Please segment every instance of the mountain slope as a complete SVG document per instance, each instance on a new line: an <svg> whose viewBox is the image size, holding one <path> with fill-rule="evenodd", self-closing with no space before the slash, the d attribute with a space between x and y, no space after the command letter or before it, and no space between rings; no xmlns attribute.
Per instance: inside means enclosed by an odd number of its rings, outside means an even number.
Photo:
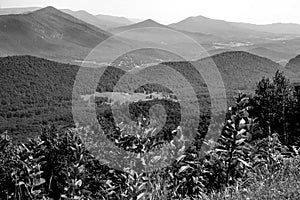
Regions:
<svg viewBox="0 0 300 200"><path fill-rule="evenodd" d="M210 73L212 72L211 68L216 66L218 69L225 87L227 98L227 103L230 104L234 102L234 96L240 91L247 93L253 93L256 87L257 82L261 80L264 77L272 78L278 70L284 71L286 76L293 82L300 81L297 76L278 64L269 59L241 51L236 51L232 52L226 52L209 57L204 58L197 61L189 62L184 61L174 62L165 62L155 65L137 69L130 75L125 78L129 79L124 81L121 86L124 87L124 91L126 91L126 87L130 87L134 81L137 81L136 85L142 85L146 83L157 83L165 87L175 87L177 92L184 95L186 99L193 99L192 94L196 93L201 101L201 105L204 110L209 105L210 99L206 84L210 84L219 98L223 98L219 92L219 84L221 80L214 79L215 75L212 73L207 83L206 83L203 78L205 74L201 74L198 72L206 73ZM192 88L184 83L187 81L194 87Z"/></svg>
<svg viewBox="0 0 300 200"><path fill-rule="evenodd" d="M116 33L117 33L130 30L142 28L168 28L168 27L157 22L151 19L146 19L148 20L144 20L144 21L129 25L125 26L123 26L111 29L111 32Z"/></svg>
<svg viewBox="0 0 300 200"><path fill-rule="evenodd" d="M286 66L287 69L292 71L298 74L299 76L300 74L300 55L296 56L295 58L293 58L290 60L289 61Z"/></svg>
<svg viewBox="0 0 300 200"><path fill-rule="evenodd" d="M225 87L229 90L252 90L255 88L256 84L263 76L268 77L273 77L277 70L285 70L280 65L266 58L241 51L235 51L231 52L226 52L212 56L211 58L205 58L198 61L200 67L209 67L212 59L217 66L225 84ZM286 75L291 76L291 73Z"/></svg>
<svg viewBox="0 0 300 200"><path fill-rule="evenodd" d="M107 30L111 28L127 25L131 24L133 23L125 18L105 15L93 15L83 10L78 11L74 11L67 9L63 9L62 11L75 17L85 22L93 25L101 29Z"/></svg>
<svg viewBox="0 0 300 200"><path fill-rule="evenodd" d="M0 31L0 35L1 55L22 54L29 54L57 60L68 61L76 59L84 58L89 51L99 43L109 37L111 34L96 27L86 23L72 16L62 12L52 7L47 7L27 14L11 15L6 15L0 16L0 27L4 27Z"/></svg>
<svg viewBox="0 0 300 200"><path fill-rule="evenodd" d="M247 52L261 56L265 57L272 60L276 62L279 62L285 65L284 62L288 62L288 59L293 55L291 55L287 52L281 52L273 50L268 48L262 47L257 47L247 50Z"/></svg>
<svg viewBox="0 0 300 200"><path fill-rule="evenodd" d="M115 34L119 34L121 37L125 37L134 41L142 42L144 45L142 46L155 46L162 49L166 49L171 50L185 56L190 60L199 59L201 52L203 52L206 47L210 48L211 45L207 44L214 42L223 41L223 39L215 36L201 33L191 32L180 30L175 29L161 24L153 20L149 19L144 21L127 26L117 27L119 28L111 29L110 31Z"/></svg>
<svg viewBox="0 0 300 200"><path fill-rule="evenodd" d="M96 88L91 89L93 82L99 81L98 92L113 87L112 82L117 77L126 73L118 68L108 67L109 71L104 75L104 79L99 80L99 74L103 68L80 68L81 72L85 72L84 83L79 80L76 80L78 71L80 67L75 65L65 64L52 61L41 58L30 56L11 56L9 57L0 57L0 132L7 131L15 136L20 140L33 136L38 133L42 125L47 125L54 124L58 126L73 124L72 105L72 101L82 101L79 95L88 94ZM76 86L77 90L73 92L75 79L77 84Z"/></svg>
<svg viewBox="0 0 300 200"><path fill-rule="evenodd" d="M124 17L120 17L108 15L99 14L95 16L97 17L97 18L103 21L110 22L112 28L113 27L128 25L135 23L129 19L128 19Z"/></svg>
<svg viewBox="0 0 300 200"><path fill-rule="evenodd" d="M195 17L190 17L183 20L177 23L170 24L169 27L175 28L175 29L187 31L192 32L198 32L220 36L228 37L239 36L245 36L250 33L246 29L238 27L233 26L231 23L221 20L217 20L208 18L202 16L199 16Z"/></svg>
<svg viewBox="0 0 300 200"><path fill-rule="evenodd" d="M119 88L126 91L137 83L137 85L145 85L145 83L159 83L156 87L150 86L149 89L164 89L159 86L166 87L171 84L176 87L177 91L189 94L196 93L201 100L201 104L205 110L209 104L210 100L206 84L201 76L196 70L209 69L215 63L218 68L224 82L226 89L227 97L230 101L235 93L239 90L253 92L257 83L263 76L268 77L272 77L277 69L285 70L271 60L244 52L227 52L193 62L165 62L165 63L138 69L134 71L127 72L127 76L123 76L126 72L120 69L113 67L109 67L103 72L104 68L82 68L86 73L86 77L83 82L76 82L77 93L73 94L74 81L78 72L79 66L59 63L40 58L29 56L16 56L0 58L0 67L1 71L0 76L0 131L9 130L10 133L29 133L33 134L37 133L40 125L43 124L53 123L61 125L72 123L72 100L81 101L80 95L88 95L96 89L91 87L93 82L98 81L97 92L112 92L116 81L117 83L121 76L124 81ZM189 92L190 89L186 87L185 80L195 86L194 91ZM287 72L286 76L290 78L294 75ZM105 76L97 77L102 71ZM83 108L82 112L89 107ZM174 73L175 70L180 73ZM30 135L24 135L25 138ZM169 74L167 70L171 70Z"/></svg>
<svg viewBox="0 0 300 200"><path fill-rule="evenodd" d="M14 56L10 57L0 58L0 67L1 71L0 76L0 103L0 131L2 132L6 130L14 134L22 134L17 137L20 139L34 136L38 131L40 125L50 123L66 124L72 122L71 108L70 104L72 97L72 89L76 75L79 67L50 61L45 59L28 56Z"/></svg>
<svg viewBox="0 0 300 200"><path fill-rule="evenodd" d="M107 30L108 29L127 25L135 23L133 22L128 19L124 17L119 17L107 15L100 15L102 14L96 15L90 14L89 12L82 10L77 11L73 11L69 9L61 9L62 12L72 15L72 16L81 20L85 22L93 25L101 29ZM26 7L22 8L0 8L0 15L19 14L23 14L35 11L42 8L36 7Z"/></svg>
<svg viewBox="0 0 300 200"><path fill-rule="evenodd" d="M300 24L290 23L278 23L263 25L258 25L246 23L231 23L234 25L238 27L244 28L252 30L270 33L275 34L293 34L300 35Z"/></svg>
<svg viewBox="0 0 300 200"><path fill-rule="evenodd" d="M174 66L180 70L183 74L188 73L190 62L199 71L206 71L202 69L211 69L214 65L217 67L221 75L226 88L228 91L247 90L253 91L256 86L256 84L263 76L268 77L273 77L277 70L281 70L285 71L284 67L283 67L271 60L263 57L251 54L247 52L239 51L231 51L229 52L225 52L201 59L197 61L189 62L164 62L163 64L167 65ZM155 79L156 75L158 77L161 70L154 70L156 66L146 68L151 72L147 73L152 75L149 79ZM286 75L294 80L295 76L287 71ZM192 72L191 77L187 77L188 80L193 80L194 75ZM177 81L173 80L174 84ZM163 67L161 65L157 65L160 67ZM166 74L167 77L170 74ZM208 70L208 74L210 71Z"/></svg>
<svg viewBox="0 0 300 200"><path fill-rule="evenodd" d="M176 29L190 31L195 32L199 32L216 35L218 36L229 37L255 38L257 37L266 38L275 38L281 35L287 35L291 34L298 35L300 34L300 24L284 23L278 23L263 25L258 25L246 23L230 22L222 20L212 19L202 16L197 16L195 17L190 17L183 20L179 22L171 24L169 26Z"/></svg>

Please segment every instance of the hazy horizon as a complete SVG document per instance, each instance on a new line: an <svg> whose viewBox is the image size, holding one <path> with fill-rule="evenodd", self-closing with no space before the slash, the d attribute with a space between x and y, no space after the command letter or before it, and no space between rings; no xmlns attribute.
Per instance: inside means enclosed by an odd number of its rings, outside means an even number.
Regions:
<svg viewBox="0 0 300 200"><path fill-rule="evenodd" d="M144 20L148 19L152 19L160 23L165 24L175 23L188 17L201 15L210 18L223 20L233 22L240 22L256 24L287 23L295 23L300 24L300 14L297 10L300 6L300 2L296 0L278 1L276 2L268 0L262 1L257 0L249 1L227 0L229 1L210 0L212 1L194 0L183 1L175 0L166 0L162 1L156 0L149 1L139 0L128 0L124 1L110 0L94 0L84 1L80 0L75 2L70 0L61 1L57 0L42 1L38 0L19 0L9 1L5 0L5 1L0 2L0 8L33 7L43 7L52 6L61 9L70 9L75 11L84 10L94 15L99 14L110 15Z"/></svg>

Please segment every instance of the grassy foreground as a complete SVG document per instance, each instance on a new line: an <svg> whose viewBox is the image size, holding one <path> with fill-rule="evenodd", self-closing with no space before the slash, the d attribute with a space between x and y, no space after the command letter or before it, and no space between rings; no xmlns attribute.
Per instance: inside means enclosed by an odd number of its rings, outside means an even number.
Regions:
<svg viewBox="0 0 300 200"><path fill-rule="evenodd" d="M221 192L213 192L212 194L205 196L204 200L205 199L220 200L230 199L231 200L251 200L260 199L264 200L275 199L300 199L300 171L299 173L300 165L300 157L298 156L293 158L285 159L283 165L281 169L273 173L264 168L262 168L259 172L251 174L251 177L246 182L238 182L233 186L225 188L225 190Z"/></svg>

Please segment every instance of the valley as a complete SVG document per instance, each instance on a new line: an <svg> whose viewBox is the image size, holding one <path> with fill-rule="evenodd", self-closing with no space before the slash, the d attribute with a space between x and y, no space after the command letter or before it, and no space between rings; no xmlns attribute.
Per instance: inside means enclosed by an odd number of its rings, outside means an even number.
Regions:
<svg viewBox="0 0 300 200"><path fill-rule="evenodd" d="M140 3L108 1L104 3L100 0L87 10L91 2L71 2L66 9L63 2L57 6L44 6L44 2L28 7L0 8L0 199L15 200L68 200L119 199L123 200L192 199L223 200L254 199L299 199L300 129L300 23L280 23L256 24L217 19L195 14L194 7L201 10L203 5L181 4L180 12L175 12L177 4L161 2L146 9ZM217 12L231 10L224 3ZM175 13L173 22L165 22ZM263 13L272 13L269 6ZM256 10L251 10L251 17L256 14ZM232 14L243 15L235 10ZM161 13L166 19L160 20Z"/></svg>

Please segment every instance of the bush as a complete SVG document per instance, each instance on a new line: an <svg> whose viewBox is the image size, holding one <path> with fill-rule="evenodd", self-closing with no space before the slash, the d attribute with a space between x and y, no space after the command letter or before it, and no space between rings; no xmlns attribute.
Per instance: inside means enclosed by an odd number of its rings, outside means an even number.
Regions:
<svg viewBox="0 0 300 200"><path fill-rule="evenodd" d="M265 78L258 84L257 95L253 97L242 94L237 95L235 106L229 108L225 123L218 141L214 142L197 138L189 149L169 166L147 173L138 173L133 170L119 171L101 163L90 151L97 150L97 141L83 142L80 136L91 135L95 140L97 125L58 130L54 127L47 127L41 130L40 136L19 144L14 144L5 131L1 136L0 141L0 199L120 199L145 199L149 200L162 199L294 199L300 198L299 189L299 166L300 162L298 146L286 146L285 137L291 138L292 124L291 118L294 114L292 109L296 101L291 95L292 90L283 75L278 72L272 82ZM133 135L138 139L140 135L153 134L156 127L150 127L146 124L138 127L131 124L120 126L119 141L123 139L127 141ZM172 138L169 145L152 145L169 153L174 142L184 147L184 142L177 139L184 135L182 129L178 128L175 132L179 137ZM213 148L201 158L197 145L205 143ZM143 145L148 143L140 143L140 148L144 149ZM88 151L86 145L90 145Z"/></svg>
<svg viewBox="0 0 300 200"><path fill-rule="evenodd" d="M272 133L278 133L281 141L285 144L292 144L292 136L297 134L299 129L299 125L295 118L297 118L297 100L295 96L294 88L287 78L284 76L283 72L277 71L272 81L268 78L263 78L257 85L256 94L255 98L259 106L261 117L260 115L261 126L265 129L265 133L269 135Z"/></svg>

